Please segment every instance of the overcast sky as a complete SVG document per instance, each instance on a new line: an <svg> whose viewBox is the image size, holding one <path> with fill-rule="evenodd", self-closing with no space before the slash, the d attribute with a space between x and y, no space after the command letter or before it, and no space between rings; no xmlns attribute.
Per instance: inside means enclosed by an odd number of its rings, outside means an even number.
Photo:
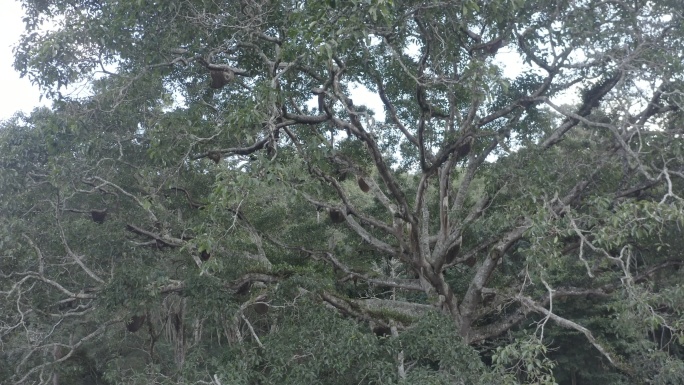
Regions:
<svg viewBox="0 0 684 385"><path fill-rule="evenodd" d="M13 48L17 43L24 27L22 19L23 17L23 11L18 1L12 0L3 0L2 10L0 13L0 26L2 33L0 33L0 83L3 87L3 91L0 94L0 121L10 117L17 111L21 110L29 113L34 107L40 104L46 104L45 100L39 104L39 92L37 87L33 86L27 78L20 78L18 73L13 68Z"/></svg>

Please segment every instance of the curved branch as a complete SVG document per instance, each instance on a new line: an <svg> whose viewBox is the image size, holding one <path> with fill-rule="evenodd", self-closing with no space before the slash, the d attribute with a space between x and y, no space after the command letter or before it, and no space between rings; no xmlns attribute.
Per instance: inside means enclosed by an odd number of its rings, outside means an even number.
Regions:
<svg viewBox="0 0 684 385"><path fill-rule="evenodd" d="M531 298L520 295L516 297L519 302L528 308L546 316L556 322L560 326L578 331L585 335L588 341L613 365L617 367L621 367L612 357L608 352L596 339L588 329L574 322L559 316L546 309L546 308L536 303Z"/></svg>

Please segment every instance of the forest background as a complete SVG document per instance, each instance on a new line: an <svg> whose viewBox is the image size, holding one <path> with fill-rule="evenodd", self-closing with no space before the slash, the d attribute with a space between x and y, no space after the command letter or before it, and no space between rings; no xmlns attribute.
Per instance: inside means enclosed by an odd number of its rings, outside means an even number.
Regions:
<svg viewBox="0 0 684 385"><path fill-rule="evenodd" d="M0 338L0 383L19 384L680 384L684 383L683 188L684 18L679 1L357 0L162 1L23 0L26 29L15 51L15 67L54 103L4 121L0 130ZM504 71L511 54L525 64L519 72ZM375 112L359 87L373 94L383 113ZM71 93L76 84L88 92Z"/></svg>

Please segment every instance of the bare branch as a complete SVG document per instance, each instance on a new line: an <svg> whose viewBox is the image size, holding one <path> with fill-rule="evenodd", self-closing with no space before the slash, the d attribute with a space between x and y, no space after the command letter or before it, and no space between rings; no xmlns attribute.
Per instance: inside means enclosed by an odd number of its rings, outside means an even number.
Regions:
<svg viewBox="0 0 684 385"><path fill-rule="evenodd" d="M588 329L574 322L559 316L546 309L546 308L535 303L531 298L521 295L516 297L522 304L535 311L542 314L551 319L559 325L565 328L573 329L582 333L589 341L609 362L615 366L619 366L608 352L596 339Z"/></svg>

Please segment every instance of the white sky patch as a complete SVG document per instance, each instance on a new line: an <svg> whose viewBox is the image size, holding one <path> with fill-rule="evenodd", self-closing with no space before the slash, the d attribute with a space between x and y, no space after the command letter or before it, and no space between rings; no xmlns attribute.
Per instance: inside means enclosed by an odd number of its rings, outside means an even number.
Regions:
<svg viewBox="0 0 684 385"><path fill-rule="evenodd" d="M516 78L518 75L524 71L531 69L531 67L523 62L521 56L515 52L509 51L500 51L497 55L494 64L498 65L502 70L504 78L512 79Z"/></svg>
<svg viewBox="0 0 684 385"><path fill-rule="evenodd" d="M34 108L41 105L49 105L49 100L40 100L40 93L37 86L32 85L28 78L20 78L19 73L13 69L13 48L18 42L21 34L24 30L24 25L22 20L24 13L19 2L4 0L0 14L0 25L2 25L2 34L0 34L0 82L4 89L0 96L0 120L8 119L18 111L30 112Z"/></svg>
<svg viewBox="0 0 684 385"><path fill-rule="evenodd" d="M353 83L350 88L352 99L355 105L364 105L373 111L375 121L380 122L385 120L384 106L380 97L377 93L371 91L363 85L357 83Z"/></svg>

